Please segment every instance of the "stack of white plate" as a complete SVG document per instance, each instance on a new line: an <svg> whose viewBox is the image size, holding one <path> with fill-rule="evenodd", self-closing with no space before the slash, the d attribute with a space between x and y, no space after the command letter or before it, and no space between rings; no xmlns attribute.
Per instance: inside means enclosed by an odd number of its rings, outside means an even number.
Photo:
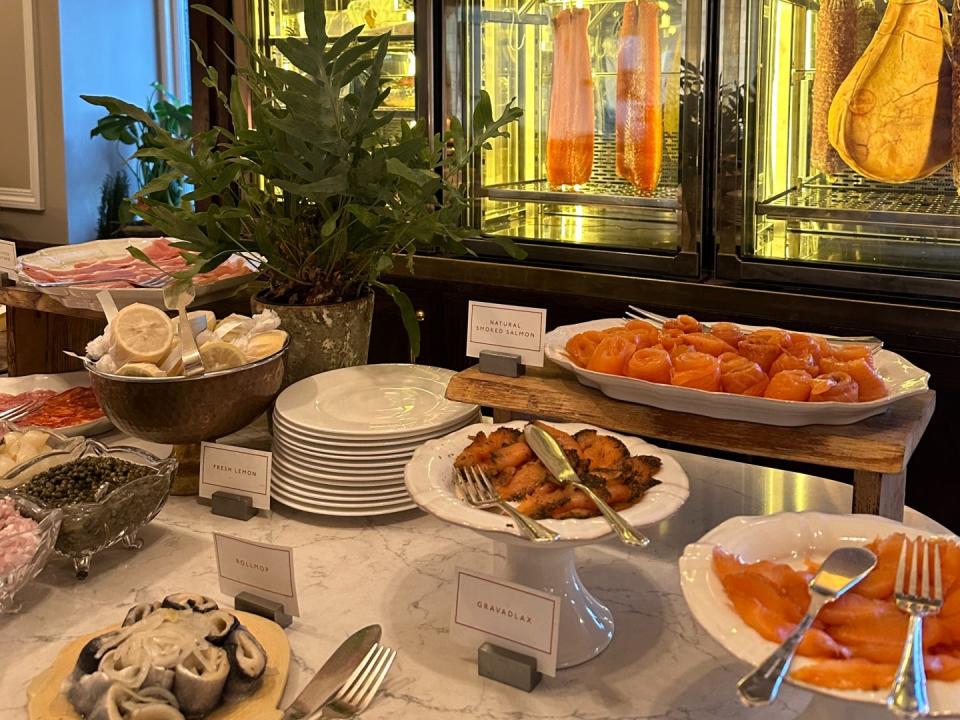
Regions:
<svg viewBox="0 0 960 720"><path fill-rule="evenodd" d="M415 507L404 486L404 468L417 448L427 441L479 421L479 407L445 400L444 393L453 371L418 365L389 364L352 367L319 374L288 387L277 399L274 414L272 497L286 506L317 514L343 516L383 515L408 510Z"/></svg>

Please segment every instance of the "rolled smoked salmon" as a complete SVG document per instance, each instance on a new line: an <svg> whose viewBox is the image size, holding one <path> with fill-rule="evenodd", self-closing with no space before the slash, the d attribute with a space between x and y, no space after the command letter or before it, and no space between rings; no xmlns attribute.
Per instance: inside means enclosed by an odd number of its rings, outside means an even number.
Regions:
<svg viewBox="0 0 960 720"><path fill-rule="evenodd" d="M661 94L661 58L659 38L659 6L656 0L628 0L624 4L617 69L616 144L617 173L640 191L649 191L656 188L661 175L663 147L663 110Z"/></svg>
<svg viewBox="0 0 960 720"><path fill-rule="evenodd" d="M812 377L820 374L817 362L813 355L809 353L795 355L785 351L774 361L769 371L771 377L785 370L802 370L809 373Z"/></svg>
<svg viewBox="0 0 960 720"><path fill-rule="evenodd" d="M813 383L813 376L802 370L784 370L771 377L769 384L765 388L763 396L767 398L804 402L808 401Z"/></svg>
<svg viewBox="0 0 960 720"><path fill-rule="evenodd" d="M831 359L824 360L824 370L831 373L836 372L846 373L855 380L858 386L858 402L868 402L882 398L887 395L887 388L882 378L873 367L869 364L865 358L859 358L845 362Z"/></svg>
<svg viewBox="0 0 960 720"><path fill-rule="evenodd" d="M720 354L721 372L721 384L724 392L752 396L762 396L769 382L768 376L763 371L758 364L732 352Z"/></svg>
<svg viewBox="0 0 960 720"><path fill-rule="evenodd" d="M636 346L625 337L618 335L608 335L597 347L587 365L587 370L611 374L622 375L627 362L637 350Z"/></svg>
<svg viewBox="0 0 960 720"><path fill-rule="evenodd" d="M711 355L691 350L673 357L673 368L671 372L671 384L679 386L717 392L722 389L721 385L720 364L719 359Z"/></svg>
<svg viewBox="0 0 960 720"><path fill-rule="evenodd" d="M857 383L849 374L842 372L827 373L814 378L809 398L810 402L858 402L859 390Z"/></svg>
<svg viewBox="0 0 960 720"><path fill-rule="evenodd" d="M581 333L574 336L566 343L565 350L569 358L580 367L587 367L591 358L596 350L599 342L587 336L587 333Z"/></svg>
<svg viewBox="0 0 960 720"><path fill-rule="evenodd" d="M589 10L584 8L562 9L553 17L554 33L553 73L548 123L546 168L548 182L554 189L586 184L592 172L594 144L594 102L590 52L588 46L588 34Z"/></svg>
<svg viewBox="0 0 960 720"><path fill-rule="evenodd" d="M629 360L625 369L625 375L634 378L662 384L670 384L672 362L669 353L661 348L646 348L637 350Z"/></svg>

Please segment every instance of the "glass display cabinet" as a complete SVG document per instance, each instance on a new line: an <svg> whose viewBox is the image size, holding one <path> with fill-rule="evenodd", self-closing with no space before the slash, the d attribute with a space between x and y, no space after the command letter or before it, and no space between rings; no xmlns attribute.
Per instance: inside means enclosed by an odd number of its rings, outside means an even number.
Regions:
<svg viewBox="0 0 960 720"><path fill-rule="evenodd" d="M703 191L705 145L704 100L706 10L699 0L578 0L446 0L443 8L444 114L468 118L481 89L490 93L496 113L513 98L525 113L512 132L472 167L465 182L472 202L466 222L476 231L478 251L496 251L490 237L508 236L523 246L534 261L603 269L651 271L668 275L697 277L701 270L699 241L704 216Z"/></svg>
<svg viewBox="0 0 960 720"><path fill-rule="evenodd" d="M950 56L947 12L934 0L722 0L719 43L719 154L716 191L717 272L720 278L861 291L882 295L960 299L960 200L950 172ZM909 51L905 56L888 50L903 42Z"/></svg>

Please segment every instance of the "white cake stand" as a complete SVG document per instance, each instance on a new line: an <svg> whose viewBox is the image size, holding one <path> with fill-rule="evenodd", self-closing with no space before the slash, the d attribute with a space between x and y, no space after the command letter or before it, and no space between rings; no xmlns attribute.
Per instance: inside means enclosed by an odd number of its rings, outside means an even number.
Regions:
<svg viewBox="0 0 960 720"><path fill-rule="evenodd" d="M591 660L607 648L614 635L614 621L611 611L592 595L583 584L577 572L575 548L603 540L612 535L608 523L601 517L581 520L546 520L543 524L559 533L560 539L551 543L535 543L528 539L507 515L472 508L459 498L455 490L453 460L471 441L471 437L481 430L489 433L497 426L478 424L466 427L438 440L428 442L418 449L406 467L405 478L407 488L417 505L447 522L471 529L503 545L503 560L496 574L505 579L561 597L558 657L558 668L572 667ZM648 491L640 502L621 514L635 528L661 521L676 512L689 497L689 481L684 471L672 456L638 438L620 435L584 424L554 424L568 434L591 428L620 439L633 455L652 455L661 458L662 466L657 476L661 483ZM523 429L526 422L516 421L501 426ZM641 558L644 551L638 549L636 557Z"/></svg>

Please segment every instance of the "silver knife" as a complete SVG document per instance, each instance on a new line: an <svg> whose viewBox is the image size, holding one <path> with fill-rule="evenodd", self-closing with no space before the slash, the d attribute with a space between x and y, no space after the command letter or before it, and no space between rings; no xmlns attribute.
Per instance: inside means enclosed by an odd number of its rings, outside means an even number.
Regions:
<svg viewBox="0 0 960 720"><path fill-rule="evenodd" d="M284 711L282 720L298 720L308 717L327 704L366 656L370 650L381 639L382 631L381 625L371 625L358 631L345 640L324 664L298 696Z"/></svg>
<svg viewBox="0 0 960 720"><path fill-rule="evenodd" d="M812 625L819 611L824 605L837 599L863 579L877 565L877 558L870 550L860 547L844 547L833 551L826 559L817 573L809 583L811 600L808 612L779 648L754 670L740 680L738 690L742 703L749 706L765 705L775 699L783 680L786 676L798 647L805 633Z"/></svg>
<svg viewBox="0 0 960 720"><path fill-rule="evenodd" d="M595 504L623 543L634 546L643 547L647 546L651 540L636 531L590 487L582 483L560 445L547 431L531 422L524 430L525 439L533 452L539 458L546 468L562 486L572 485L586 494Z"/></svg>

